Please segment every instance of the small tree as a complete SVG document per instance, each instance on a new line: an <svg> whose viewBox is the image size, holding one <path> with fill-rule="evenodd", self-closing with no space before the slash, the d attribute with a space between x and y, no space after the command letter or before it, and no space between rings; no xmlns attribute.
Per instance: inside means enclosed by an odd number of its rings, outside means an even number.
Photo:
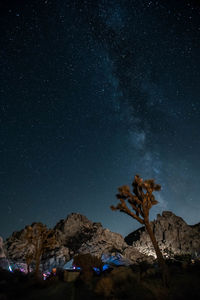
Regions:
<svg viewBox="0 0 200 300"><path fill-rule="evenodd" d="M80 254L74 257L74 265L81 268L82 278L85 283L90 283L91 280L93 276L94 270L93 268L97 268L101 270L102 270L103 264L100 258L93 256L89 253L85 254Z"/></svg>
<svg viewBox="0 0 200 300"><path fill-rule="evenodd" d="M30 246L34 249L32 255L27 254L26 260L29 265L33 259L35 262L35 275L38 276L39 274L39 267L42 255L46 249L50 249L55 248L56 244L56 241L54 233L52 229L48 229L44 224L40 223L36 223L31 226L27 226L26 228L26 232L25 239L27 242L28 246Z"/></svg>
<svg viewBox="0 0 200 300"><path fill-rule="evenodd" d="M165 287L168 283L168 270L163 257L150 224L149 217L149 212L152 206L157 204L159 202L155 198L153 194L154 191L159 191L161 188L161 186L155 183L154 179L144 180L138 175L136 175L132 184L133 188L133 193L131 193L129 186L125 185L117 189L120 192L116 196L120 201L117 206L111 206L111 210L119 210L125 213L135 219L140 223L144 225L149 235L151 240L157 256L158 262L162 270L163 276L163 280ZM126 199L130 205L130 209L127 204Z"/></svg>

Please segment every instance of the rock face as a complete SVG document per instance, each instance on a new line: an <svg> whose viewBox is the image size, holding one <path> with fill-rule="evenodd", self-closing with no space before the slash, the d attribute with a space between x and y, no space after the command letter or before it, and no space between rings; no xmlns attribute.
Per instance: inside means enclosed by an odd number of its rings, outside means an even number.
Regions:
<svg viewBox="0 0 200 300"><path fill-rule="evenodd" d="M47 250L43 255L41 261L41 269L46 270L55 267L61 267L76 254L81 253L90 253L93 255L100 257L104 254L113 254L120 253L124 258L128 259L133 263L139 260L148 259L145 255L141 253L134 247L128 245L120 234L111 232L111 231L102 227L101 223L95 223L89 220L85 216L76 213L72 213L64 220L59 221L54 228L54 231L58 245L55 249ZM27 229L25 228L18 232L14 232L6 241L5 245L7 249L8 258L12 261L17 262L25 262L26 252L34 250L27 246L25 239ZM30 226L34 227L37 223L34 223Z"/></svg>
<svg viewBox="0 0 200 300"><path fill-rule="evenodd" d="M89 253L98 257L100 257L104 254L112 254L119 253L123 256L131 261L132 263L143 259L149 259L132 246L128 246L124 239L120 234L112 232L107 229L102 227L101 223L96 223L89 220L84 216L76 213L73 213L68 216L66 220L62 220L55 226L54 230L55 230L60 244L69 249L69 254L70 258L79 253L86 254L84 253Z"/></svg>
<svg viewBox="0 0 200 300"><path fill-rule="evenodd" d="M26 234L27 231L25 227L23 230L17 232L13 232L13 233L5 242L5 247L7 251L7 257L12 260L17 261L25 261L25 256L27 252L31 250L29 246L27 246L27 245L24 238ZM34 226L33 224L32 226Z"/></svg>
<svg viewBox="0 0 200 300"><path fill-rule="evenodd" d="M8 269L9 265L9 263L7 259L6 258L5 252L4 249L3 239L4 238L0 237L0 268Z"/></svg>
<svg viewBox="0 0 200 300"><path fill-rule="evenodd" d="M3 246L3 239L4 238L0 237L0 258L5 258L6 257L5 254Z"/></svg>
<svg viewBox="0 0 200 300"><path fill-rule="evenodd" d="M70 249L70 255L72 255L78 251L82 244L92 239L93 236L97 234L98 229L102 227L101 223L94 223L86 218L86 217L80 214L76 213L72 213L64 220L59 221L54 228L59 243Z"/></svg>
<svg viewBox="0 0 200 300"><path fill-rule="evenodd" d="M177 216L169 211L163 211L162 216L159 214L157 215L157 219L151 223L152 228L158 242L159 246L165 256L172 256L176 254L181 255L186 254L190 254L195 256L200 254L200 223L192 226L188 225L182 218ZM148 255L155 255L155 253L151 242L149 236L144 227L142 227L127 236L125 240L128 244L133 246L137 248L141 252Z"/></svg>

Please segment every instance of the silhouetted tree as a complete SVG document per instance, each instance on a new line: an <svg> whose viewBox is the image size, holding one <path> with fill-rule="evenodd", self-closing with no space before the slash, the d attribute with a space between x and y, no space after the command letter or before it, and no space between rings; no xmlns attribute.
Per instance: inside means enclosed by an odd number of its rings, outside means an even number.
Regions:
<svg viewBox="0 0 200 300"><path fill-rule="evenodd" d="M151 240L157 256L158 262L162 270L163 276L163 280L165 287L168 283L168 270L163 257L150 224L149 217L149 212L152 206L157 204L158 202L153 194L154 191L159 191L161 188L161 186L155 183L154 179L144 180L138 175L136 175L132 184L133 188L133 194L130 190L129 186L125 185L117 189L120 192L116 196L120 201L117 206L111 206L111 210L119 210L130 216L135 219L140 223L144 225L149 235ZM130 207L127 204L126 200L128 200Z"/></svg>
<svg viewBox="0 0 200 300"><path fill-rule="evenodd" d="M74 264L76 267L80 267L81 269L82 276L81 276L84 282L89 283L93 275L94 271L93 267L94 268L97 268L101 270L102 270L103 264L100 258L93 256L89 253L85 254L80 254L74 257Z"/></svg>
<svg viewBox="0 0 200 300"><path fill-rule="evenodd" d="M39 267L42 255L46 249L51 249L55 248L56 244L56 239L54 233L52 229L48 229L44 224L40 223L36 223L31 226L27 226L26 228L26 232L25 239L27 242L28 246L31 246L33 250L32 254L27 254L26 261L27 259L27 264L31 265L30 264L33 259L35 262L35 275L38 276L39 274Z"/></svg>

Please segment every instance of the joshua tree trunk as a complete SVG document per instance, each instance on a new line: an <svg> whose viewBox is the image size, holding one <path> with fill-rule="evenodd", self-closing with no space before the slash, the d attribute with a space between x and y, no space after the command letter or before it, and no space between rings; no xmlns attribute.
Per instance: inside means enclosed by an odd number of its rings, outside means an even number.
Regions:
<svg viewBox="0 0 200 300"><path fill-rule="evenodd" d="M36 264L35 269L35 276L38 277L39 276L39 272L40 260L41 254L39 251L36 255L36 259L35 260Z"/></svg>
<svg viewBox="0 0 200 300"><path fill-rule="evenodd" d="M26 258L27 269L28 275L30 272L30 265L33 259L32 257L27 255Z"/></svg>
<svg viewBox="0 0 200 300"><path fill-rule="evenodd" d="M144 221L146 229L149 235L156 253L159 265L162 271L163 281L165 287L167 287L169 283L169 277L167 265L166 265L162 254L160 250L154 234L150 224L149 219L145 219Z"/></svg>

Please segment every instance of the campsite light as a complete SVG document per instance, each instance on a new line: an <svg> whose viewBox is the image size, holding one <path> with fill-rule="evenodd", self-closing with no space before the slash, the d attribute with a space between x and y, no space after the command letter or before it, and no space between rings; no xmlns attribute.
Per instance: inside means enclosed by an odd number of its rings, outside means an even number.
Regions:
<svg viewBox="0 0 200 300"><path fill-rule="evenodd" d="M108 269L109 269L109 264L104 264L102 270L103 268L103 272L104 271Z"/></svg>
<svg viewBox="0 0 200 300"><path fill-rule="evenodd" d="M56 274L56 268L52 268L52 272L55 276Z"/></svg>
<svg viewBox="0 0 200 300"><path fill-rule="evenodd" d="M24 268L20 268L19 270L24 273L26 273Z"/></svg>
<svg viewBox="0 0 200 300"><path fill-rule="evenodd" d="M99 275L101 272L99 268L93 267L93 270Z"/></svg>
<svg viewBox="0 0 200 300"><path fill-rule="evenodd" d="M43 280L46 280L47 278L47 276L48 278L51 273L48 271L44 273L43 274Z"/></svg>
<svg viewBox="0 0 200 300"><path fill-rule="evenodd" d="M10 265L9 264L9 268L8 266L10 272L14 272L13 271Z"/></svg>

